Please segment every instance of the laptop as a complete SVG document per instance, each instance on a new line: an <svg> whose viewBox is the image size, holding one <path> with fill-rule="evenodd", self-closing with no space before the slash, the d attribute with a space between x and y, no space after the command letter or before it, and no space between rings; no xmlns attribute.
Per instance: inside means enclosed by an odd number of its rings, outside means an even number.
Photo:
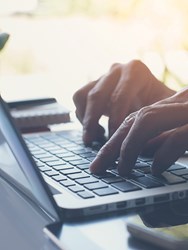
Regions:
<svg viewBox="0 0 188 250"><path fill-rule="evenodd" d="M0 98L0 175L7 179L25 195L33 201L55 221L61 220L61 218L71 218L84 216L88 216L115 211L123 211L148 205L161 203L179 199L184 199L188 197L188 169L186 165L176 162L158 178L151 175L150 168L153 159L140 157L137 161L134 169L129 177L123 177L118 175L116 164L110 167L106 173L99 175L90 174L89 165L97 153L99 145L94 145L90 148L83 145L81 137L81 132L76 130L52 132L44 132L28 134L22 136L17 129L11 116L8 108L1 96Z"/></svg>

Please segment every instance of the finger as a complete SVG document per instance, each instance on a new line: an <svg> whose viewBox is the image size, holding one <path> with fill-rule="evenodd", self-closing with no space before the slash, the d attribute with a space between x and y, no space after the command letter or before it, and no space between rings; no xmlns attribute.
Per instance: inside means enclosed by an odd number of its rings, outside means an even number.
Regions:
<svg viewBox="0 0 188 250"><path fill-rule="evenodd" d="M114 90L110 100L109 120L108 124L109 134L110 138L123 121L128 114L130 113L130 109L131 103L132 103L134 98L132 95L135 92L130 90L130 85L128 80L122 75L115 89Z"/></svg>
<svg viewBox="0 0 188 250"><path fill-rule="evenodd" d="M170 135L173 131L174 130L170 130L170 131L165 132L148 141L144 147L141 152L141 155L149 156L153 156L158 149Z"/></svg>
<svg viewBox="0 0 188 250"><path fill-rule="evenodd" d="M94 137L92 141L91 140L90 134L86 133L83 134L83 140L87 146L91 146L92 142L93 142L95 141L99 142L103 142L101 143L105 142L106 138L105 140L105 129L99 124L97 124L95 128L96 130L96 134L95 139Z"/></svg>
<svg viewBox="0 0 188 250"><path fill-rule="evenodd" d="M131 116L127 117L123 123L113 135L109 140L101 149L98 153L96 157L92 163L91 162L90 168L91 172L95 173L99 173L103 172L109 168L113 166L119 155L120 148L123 141L134 121L134 115L129 115Z"/></svg>
<svg viewBox="0 0 188 250"><path fill-rule="evenodd" d="M106 140L105 133L105 129L100 125L99 124L97 134L96 141L104 143Z"/></svg>
<svg viewBox="0 0 188 250"><path fill-rule="evenodd" d="M83 117L84 117L86 104L87 96L89 92L97 83L99 79L98 80L90 82L91 83L89 83L77 91L75 93L73 96L73 100L76 107L76 115L80 122L82 123Z"/></svg>
<svg viewBox="0 0 188 250"><path fill-rule="evenodd" d="M112 70L109 74L100 79L100 80L89 92L87 98L86 107L84 116L83 121L83 139L86 144L90 144L92 141L96 139L97 135L98 122L100 118L105 112L107 108L109 100L109 98L114 89L119 78L120 73L117 67L116 69Z"/></svg>
<svg viewBox="0 0 188 250"><path fill-rule="evenodd" d="M156 153L154 157L154 159L152 167L152 172L155 176L160 174L169 167L176 161L177 161L179 157L183 155L188 148L188 124L177 129L175 129L165 141Z"/></svg>
<svg viewBox="0 0 188 250"><path fill-rule="evenodd" d="M188 108L188 104L169 104L167 105L161 105L146 107L139 111L133 125L130 130L127 136L123 142L120 152L120 157L118 165L118 169L121 175L128 175L131 171L134 166L138 156L145 145L149 140L155 137L165 131L185 125L188 121L187 112Z"/></svg>

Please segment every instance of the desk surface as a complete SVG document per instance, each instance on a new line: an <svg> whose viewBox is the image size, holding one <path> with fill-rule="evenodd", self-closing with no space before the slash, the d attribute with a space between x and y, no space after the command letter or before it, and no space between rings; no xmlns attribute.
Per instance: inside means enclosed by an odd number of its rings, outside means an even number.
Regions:
<svg viewBox="0 0 188 250"><path fill-rule="evenodd" d="M4 180L0 178L0 222L0 235L1 249L10 250L8 249L31 250L35 249L54 250L58 248L44 236L43 227L49 223L47 219L43 217L10 186ZM65 223L61 229L61 239L69 250L74 249L103 249L114 250L132 249L148 250L152 248L150 246L130 238L126 228L126 221L132 214L122 214L116 215L112 215L101 216L94 219L84 219L80 221ZM146 210L149 215L148 218L155 217L154 215L160 214L158 209L155 214L152 207L148 208L144 211L140 211L142 215ZM153 247L152 250L159 249ZM168 204L165 208L168 209Z"/></svg>

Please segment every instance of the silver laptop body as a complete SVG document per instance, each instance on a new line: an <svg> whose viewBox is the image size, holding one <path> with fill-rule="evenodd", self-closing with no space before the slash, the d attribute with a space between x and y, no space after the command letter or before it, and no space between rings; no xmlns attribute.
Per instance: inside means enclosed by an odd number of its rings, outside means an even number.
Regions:
<svg viewBox="0 0 188 250"><path fill-rule="evenodd" d="M188 162L186 156L182 158L179 162L174 164L159 178L153 177L149 170L151 163L151 159L143 158L138 159L137 163L133 172L130 178L119 176L115 166L110 166L108 171L100 176L92 175L89 170L89 164L97 152L96 148L86 148L85 152L81 140L81 135L79 131L67 131L35 133L24 135L24 140L16 128L10 114L5 102L0 97L0 160L1 162L0 173L11 180L23 192L28 196L40 203L41 208L44 208L54 218L58 220L62 214L69 218L92 215L109 212L126 210L157 203L167 202L188 197L188 170L186 166ZM78 152L73 157L73 151ZM52 196L48 186L54 195Z"/></svg>

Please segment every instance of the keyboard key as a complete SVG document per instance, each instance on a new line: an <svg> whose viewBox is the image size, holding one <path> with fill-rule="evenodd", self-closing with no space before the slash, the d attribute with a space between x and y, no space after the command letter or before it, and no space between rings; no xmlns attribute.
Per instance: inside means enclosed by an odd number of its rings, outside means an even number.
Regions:
<svg viewBox="0 0 188 250"><path fill-rule="evenodd" d="M96 197L91 193L87 191L84 191L76 193L81 197L85 199L92 198Z"/></svg>
<svg viewBox="0 0 188 250"><path fill-rule="evenodd" d="M35 161L37 166L40 167L46 166L45 165L45 163L39 161L34 158Z"/></svg>
<svg viewBox="0 0 188 250"><path fill-rule="evenodd" d="M140 177L135 179L134 181L135 181L139 184L145 188L152 188L159 187L163 186L163 184L154 180L151 179L145 176L144 177Z"/></svg>
<svg viewBox="0 0 188 250"><path fill-rule="evenodd" d="M91 149L82 147L80 149L76 149L73 151L75 154L79 154L86 153L86 152L90 153L93 151Z"/></svg>
<svg viewBox="0 0 188 250"><path fill-rule="evenodd" d="M171 171L171 173L176 175L180 176L188 174L188 168L184 168L186 169L182 169Z"/></svg>
<svg viewBox="0 0 188 250"><path fill-rule="evenodd" d="M180 169L186 169L186 167L182 165L176 163L176 164L171 165L166 171L169 171L167 172Z"/></svg>
<svg viewBox="0 0 188 250"><path fill-rule="evenodd" d="M96 158L94 157L87 157L86 159L90 161L91 162Z"/></svg>
<svg viewBox="0 0 188 250"><path fill-rule="evenodd" d="M48 145L50 146L46 147L46 150L50 152L51 154L51 152L60 148L59 146L55 145L51 144L53 145Z"/></svg>
<svg viewBox="0 0 188 250"><path fill-rule="evenodd" d="M175 175L170 172L164 171L166 172L162 173L159 177L156 178L166 184L172 185L174 184L183 183L187 181L183 178Z"/></svg>
<svg viewBox="0 0 188 250"><path fill-rule="evenodd" d="M42 171L43 172L52 170L52 168L47 166L41 166L43 167L39 167L40 171Z"/></svg>
<svg viewBox="0 0 188 250"><path fill-rule="evenodd" d="M77 179L76 182L82 185L96 182L100 182L99 181L98 179L91 176L91 177L84 178L80 179Z"/></svg>
<svg viewBox="0 0 188 250"><path fill-rule="evenodd" d="M69 157L74 157L72 156L76 155L71 152L67 152L69 151L65 152L57 153L55 155L60 158Z"/></svg>
<svg viewBox="0 0 188 250"><path fill-rule="evenodd" d="M63 161L61 160L58 160L54 161L46 162L47 165L50 166L65 165L66 163Z"/></svg>
<svg viewBox="0 0 188 250"><path fill-rule="evenodd" d="M151 167L149 166L147 167L142 167L141 169L137 169L138 171L144 174L151 174Z"/></svg>
<svg viewBox="0 0 188 250"><path fill-rule="evenodd" d="M52 149L56 149L56 148L53 143L47 143L45 144L44 142L43 148L48 151L50 151ZM40 145L41 147L41 144Z"/></svg>
<svg viewBox="0 0 188 250"><path fill-rule="evenodd" d="M45 154L46 152L46 151L37 147L35 148L31 148L29 147L30 150L32 154L36 156L39 155L40 156L41 154ZM41 157L39 157L39 158L40 158Z"/></svg>
<svg viewBox="0 0 188 250"><path fill-rule="evenodd" d="M66 169L71 169L75 168L71 165L56 165L58 166L53 166L53 170L54 169L58 171Z"/></svg>
<svg viewBox="0 0 188 250"><path fill-rule="evenodd" d="M109 187L105 188L103 188L94 190L93 192L98 195L101 196L105 196L109 195L118 194L119 192L113 188Z"/></svg>
<svg viewBox="0 0 188 250"><path fill-rule="evenodd" d="M59 160L57 157L53 156L50 157L42 158L41 161L47 163L53 161Z"/></svg>
<svg viewBox="0 0 188 250"><path fill-rule="evenodd" d="M81 158L81 157L77 155L72 155L74 156L66 157L68 156L63 157L64 160L68 162L72 162L81 160L84 158Z"/></svg>
<svg viewBox="0 0 188 250"><path fill-rule="evenodd" d="M68 189L75 193L82 191L86 191L85 190L82 186L76 185L72 186L69 186Z"/></svg>
<svg viewBox="0 0 188 250"><path fill-rule="evenodd" d="M75 180L75 179L86 178L90 176L87 174L88 173L83 172L79 173L71 174L67 175L70 179Z"/></svg>
<svg viewBox="0 0 188 250"><path fill-rule="evenodd" d="M70 164L72 164L76 166L77 166L85 164L89 164L91 162L85 159L79 159L81 160L73 161L68 161L72 163Z"/></svg>
<svg viewBox="0 0 188 250"><path fill-rule="evenodd" d="M50 170L50 171L43 172L48 176L51 177L52 176L60 174L58 172L54 170Z"/></svg>
<svg viewBox="0 0 188 250"><path fill-rule="evenodd" d="M70 152L65 149L64 149L60 147L57 148L59 149L54 149L50 151L51 153L56 155L61 154L65 154L66 156L67 152L69 155Z"/></svg>
<svg viewBox="0 0 188 250"><path fill-rule="evenodd" d="M66 187L72 186L76 185L74 184L76 183L71 180L63 180L65 181L60 181L60 185L61 184Z"/></svg>
<svg viewBox="0 0 188 250"><path fill-rule="evenodd" d="M104 183L99 181L99 182L87 184L84 184L84 188L85 187L90 190L95 190L96 189L108 187L107 184Z"/></svg>
<svg viewBox="0 0 188 250"><path fill-rule="evenodd" d="M153 158L151 157L143 156L139 156L138 160L145 162L149 162L153 161Z"/></svg>
<svg viewBox="0 0 188 250"><path fill-rule="evenodd" d="M72 146L69 147L69 150L73 152L74 154L76 150L82 150L83 148L83 146L75 145L77 144L73 143Z"/></svg>
<svg viewBox="0 0 188 250"><path fill-rule="evenodd" d="M124 180L120 177L116 176L112 177L103 178L102 181L103 181L109 184L123 181Z"/></svg>
<svg viewBox="0 0 188 250"><path fill-rule="evenodd" d="M67 157L73 157L76 155L71 152L64 149L62 150L65 150L60 153L58 153L54 154L61 158L62 156L62 158Z"/></svg>
<svg viewBox="0 0 188 250"><path fill-rule="evenodd" d="M92 157L96 157L97 153L91 152L86 152L79 154L81 157L85 158Z"/></svg>
<svg viewBox="0 0 188 250"><path fill-rule="evenodd" d="M97 174L93 174L95 177L100 179L104 178L113 177L117 177L112 173L108 172L104 172L104 173Z"/></svg>
<svg viewBox="0 0 188 250"><path fill-rule="evenodd" d="M188 180L188 175L184 175L183 178L187 180Z"/></svg>
<svg viewBox="0 0 188 250"><path fill-rule="evenodd" d="M123 192L129 192L137 190L141 190L141 188L137 186L136 185L126 181L122 182L120 182L112 184L112 186Z"/></svg>
<svg viewBox="0 0 188 250"><path fill-rule="evenodd" d="M65 169L60 171L60 173L64 174L65 175L73 174L80 173L81 173L81 170L80 170L76 168L73 168L69 169Z"/></svg>
<svg viewBox="0 0 188 250"><path fill-rule="evenodd" d="M147 163L143 162L136 162L135 166L134 167L135 169L140 168L150 167L149 166Z"/></svg>
<svg viewBox="0 0 188 250"><path fill-rule="evenodd" d="M46 152L39 154L34 153L36 154L32 153L33 154L35 158L40 159L44 159L45 161L45 158L51 157L53 156L49 153Z"/></svg>
<svg viewBox="0 0 188 250"><path fill-rule="evenodd" d="M112 169L111 172L117 174L115 175L119 175L119 173L117 167L116 169Z"/></svg>
<svg viewBox="0 0 188 250"><path fill-rule="evenodd" d="M127 177L130 179L134 179L139 177L144 176L144 174L140 172L132 171L130 175Z"/></svg>
<svg viewBox="0 0 188 250"><path fill-rule="evenodd" d="M64 176L60 174L58 175L52 176L52 180L53 179L57 181L61 181L66 180L68 179Z"/></svg>
<svg viewBox="0 0 188 250"><path fill-rule="evenodd" d="M89 168L90 164L84 164L82 165L78 165L77 167L82 170L90 169Z"/></svg>

